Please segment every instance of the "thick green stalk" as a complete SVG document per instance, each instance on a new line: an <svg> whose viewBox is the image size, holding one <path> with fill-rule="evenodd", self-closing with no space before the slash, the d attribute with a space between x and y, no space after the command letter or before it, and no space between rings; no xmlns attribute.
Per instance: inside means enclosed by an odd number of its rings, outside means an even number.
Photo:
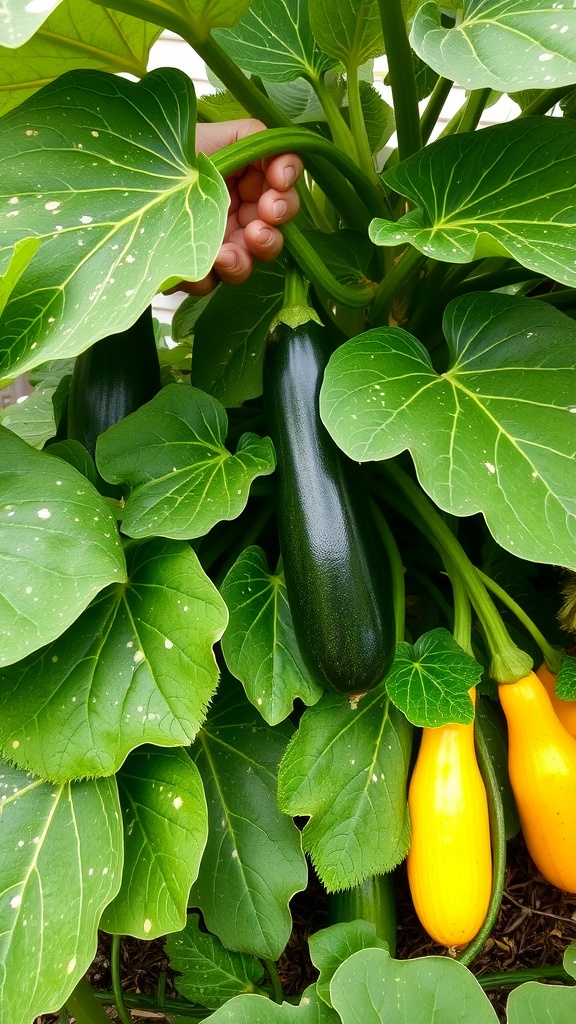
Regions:
<svg viewBox="0 0 576 1024"><path fill-rule="evenodd" d="M284 1002L284 994L275 962L272 960L266 959L263 961L266 968L272 987L274 1003L281 1004Z"/></svg>
<svg viewBox="0 0 576 1024"><path fill-rule="evenodd" d="M375 294L374 285L367 283L362 286L349 286L341 283L331 273L320 258L313 247L292 221L282 226L282 231L287 249L312 284L326 291L336 303L353 308L361 309L369 305Z"/></svg>
<svg viewBox="0 0 576 1024"><path fill-rule="evenodd" d="M387 325L392 306L402 287L416 270L420 266L424 263L426 257L415 248L410 245L402 254L393 268L376 288L370 312L370 319L372 326Z"/></svg>
<svg viewBox="0 0 576 1024"><path fill-rule="evenodd" d="M390 572L393 607L394 611L396 644L403 642L405 637L405 616L406 600L403 562L393 534L385 518L375 502L372 502L372 511L387 554Z"/></svg>
<svg viewBox="0 0 576 1024"><path fill-rule="evenodd" d="M349 63L346 69L346 80L349 112L351 129L355 142L357 156L359 165L368 178L375 182L379 181L370 147L363 110L362 110L358 69L355 64Z"/></svg>
<svg viewBox="0 0 576 1024"><path fill-rule="evenodd" d="M420 126L421 136L423 144L427 142L436 124L453 86L453 82L447 78L440 77L434 87L420 121Z"/></svg>
<svg viewBox="0 0 576 1024"><path fill-rule="evenodd" d="M393 459L381 463L381 470L396 486L408 503L401 506L404 514L420 528L424 527L424 531L443 558L447 556L461 576L482 626L490 655L490 675L497 683L512 683L530 673L533 663L529 655L519 649L510 636L475 567L442 517L421 489L400 467ZM382 496L394 505L394 496L390 491L384 491Z"/></svg>
<svg viewBox="0 0 576 1024"><path fill-rule="evenodd" d="M343 152L351 154L354 160L358 163L358 156L355 139L352 132L335 103L326 85L324 76L320 75L311 83L314 89L325 113L334 144Z"/></svg>
<svg viewBox="0 0 576 1024"><path fill-rule="evenodd" d="M398 150L400 162L421 148L420 121L416 85L413 67L412 57L401 0L378 0L388 66L388 71L394 104L398 142Z"/></svg>
<svg viewBox="0 0 576 1024"><path fill-rule="evenodd" d="M127 1010L124 1001L124 994L122 989L120 971L121 935L113 934L112 937L110 958L112 982L116 1010L121 1024L132 1024L132 1020L131 1016Z"/></svg>
<svg viewBox="0 0 576 1024"><path fill-rule="evenodd" d="M574 84L544 91L529 104L519 115L520 118L533 115L540 115L545 114L561 100L565 96L574 89Z"/></svg>
<svg viewBox="0 0 576 1024"><path fill-rule="evenodd" d="M384 195L374 183L368 180L364 174L348 156L340 151L334 144L313 132L306 129L289 127L284 129L271 129L245 137L212 155L212 161L222 175L226 177L253 162L285 152L294 152L300 154L310 164L310 158L320 157L332 165L351 185L366 208L368 219L364 213L362 227L371 217L386 216L387 210Z"/></svg>
<svg viewBox="0 0 576 1024"><path fill-rule="evenodd" d="M472 655L471 633L472 627L472 612L470 600L466 588L460 575L448 558L446 566L453 593L454 615L452 632L455 640L463 650Z"/></svg>
<svg viewBox="0 0 576 1024"><path fill-rule="evenodd" d="M559 673L565 652L554 647L550 644L527 613L521 607L504 589L481 570L477 569L478 574L486 587L516 616L539 647L550 671L554 674Z"/></svg>
<svg viewBox="0 0 576 1024"><path fill-rule="evenodd" d="M77 985L72 993L66 1001L66 1009L71 1016L75 1017L77 1024L110 1024L110 1020L87 980L83 978Z"/></svg>
<svg viewBox="0 0 576 1024"><path fill-rule="evenodd" d="M492 90L488 89L480 89L471 91L468 96L458 126L458 133L470 132L475 130L480 120Z"/></svg>
<svg viewBox="0 0 576 1024"><path fill-rule="evenodd" d="M563 981L568 986L573 987L574 981L561 965L553 965L507 971L487 974L477 977L478 984L485 990L491 990L506 986L516 986L530 981L553 980Z"/></svg>
<svg viewBox="0 0 576 1024"><path fill-rule="evenodd" d="M475 721L475 741L479 767L482 775L487 795L490 825L493 867L492 890L486 918L479 932L458 959L463 965L468 966L480 952L496 921L500 908L504 889L506 862L506 843L504 810L498 781L483 733L478 714Z"/></svg>

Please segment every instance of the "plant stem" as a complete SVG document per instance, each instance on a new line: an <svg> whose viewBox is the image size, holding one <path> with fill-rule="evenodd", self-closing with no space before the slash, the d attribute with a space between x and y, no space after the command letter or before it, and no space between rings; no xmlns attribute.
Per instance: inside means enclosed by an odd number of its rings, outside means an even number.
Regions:
<svg viewBox="0 0 576 1024"><path fill-rule="evenodd" d="M545 90L537 97L519 114L519 118L534 115L540 115L544 114L554 106L566 95L574 89L574 85L569 85L549 90Z"/></svg>
<svg viewBox="0 0 576 1024"><path fill-rule="evenodd" d="M576 307L576 289L572 288L568 288L534 296L532 297L558 308L572 308Z"/></svg>
<svg viewBox="0 0 576 1024"><path fill-rule="evenodd" d="M274 1003L281 1004L284 1002L284 994L278 972L274 961L269 959L265 959L263 961L272 985Z"/></svg>
<svg viewBox="0 0 576 1024"><path fill-rule="evenodd" d="M370 319L373 326L384 325L388 324L389 315L394 301L399 293L401 286L405 284L408 279L425 261L425 256L410 245L402 254L393 268L385 277L376 289L370 311Z"/></svg>
<svg viewBox="0 0 576 1024"><path fill-rule="evenodd" d="M335 103L325 83L324 75L319 75L312 84L324 111L330 130L333 142L342 152L351 154L357 162L358 157L355 139L352 132Z"/></svg>
<svg viewBox="0 0 576 1024"><path fill-rule="evenodd" d="M471 91L468 96L457 128L458 133L470 132L475 130L479 122L487 102L491 94L492 90L488 88Z"/></svg>
<svg viewBox="0 0 576 1024"><path fill-rule="evenodd" d="M379 181L375 168L368 137L365 120L361 104L360 85L358 75L358 69L355 64L349 63L346 69L346 78L348 102L351 129L355 142L359 165L369 179Z"/></svg>
<svg viewBox="0 0 576 1024"><path fill-rule="evenodd" d="M374 297L375 289L373 285L369 284L352 286L346 285L337 280L328 269L313 247L292 221L283 225L282 230L287 250L295 260L311 283L328 292L335 302L351 308L362 309L368 306Z"/></svg>
<svg viewBox="0 0 576 1024"><path fill-rule="evenodd" d="M184 1000L165 998L161 1005L151 996L124 993L124 1005L137 1009L149 1010L159 1012L165 1012L171 1015L177 1015L178 1019L204 1020L214 1011L190 1003ZM114 993L96 992L93 994L100 1004L114 1006ZM110 1018L106 1015L103 1019L106 1024L110 1024Z"/></svg>
<svg viewBox="0 0 576 1024"><path fill-rule="evenodd" d="M284 283L283 308L300 307L305 307L309 305L308 296L308 288L301 272L292 260L288 260L285 273Z"/></svg>
<svg viewBox="0 0 576 1024"><path fill-rule="evenodd" d="M289 127L291 128L274 128L245 137L217 152L210 159L224 178L255 161L286 152L294 152L308 158L316 156L322 157L327 161L348 180L364 205L369 216L384 216L387 212L384 195L374 183L370 181L349 157L328 140L306 129Z"/></svg>
<svg viewBox="0 0 576 1024"><path fill-rule="evenodd" d="M405 614L406 600L404 578L404 565L395 538L383 514L373 500L371 504L376 524L384 545L389 563L394 614L396 644L403 642L405 637Z"/></svg>
<svg viewBox="0 0 576 1024"><path fill-rule="evenodd" d="M516 617L522 624L541 650L542 654L549 669L553 674L558 674L565 652L553 647L546 639L533 621L524 610L504 589L481 570L477 569L478 574L484 584Z"/></svg>
<svg viewBox="0 0 576 1024"><path fill-rule="evenodd" d="M546 966L486 974L475 978L484 990L489 990L505 986L516 986L529 981L538 981L543 979L562 980L568 985L574 985L574 981L561 965Z"/></svg>
<svg viewBox="0 0 576 1024"><path fill-rule="evenodd" d="M420 121L420 128L422 141L424 144L428 141L451 91L454 83L449 79L440 77L434 87Z"/></svg>
<svg viewBox="0 0 576 1024"><path fill-rule="evenodd" d="M66 1008L70 1016L75 1017L77 1024L110 1024L110 1020L89 983L86 979L82 979L76 986L73 992L66 1001Z"/></svg>
<svg viewBox="0 0 576 1024"><path fill-rule="evenodd" d="M125 1006L120 974L121 935L113 934L111 938L111 951L110 955L111 967L112 984L114 995L115 1004L118 1016L122 1024L132 1024L132 1018Z"/></svg>
<svg viewBox="0 0 576 1024"><path fill-rule="evenodd" d="M492 890L486 918L478 934L457 959L467 967L480 951L493 928L501 905L505 879L506 857L506 844L504 810L498 782L481 726L479 716L475 717L475 740L479 766L486 789L490 822L493 868Z"/></svg>
<svg viewBox="0 0 576 1024"><path fill-rule="evenodd" d="M452 632L455 640L463 650L472 655L471 633L472 627L472 612L470 600L466 588L460 575L451 562L447 560L446 566L453 592L454 616Z"/></svg>
<svg viewBox="0 0 576 1024"><path fill-rule="evenodd" d="M388 66L389 77L394 103L398 141L398 152L400 162L421 149L420 121L416 85L413 67L412 57L401 0L378 0Z"/></svg>
<svg viewBox="0 0 576 1024"><path fill-rule="evenodd" d="M402 506L405 515L426 534L443 559L447 556L460 574L483 628L490 656L489 674L496 682L511 683L527 675L532 667L532 659L513 642L475 567L442 517L421 489L400 467L393 459L381 463L381 471L391 479L407 500L407 506ZM384 490L383 497L394 502L394 495Z"/></svg>

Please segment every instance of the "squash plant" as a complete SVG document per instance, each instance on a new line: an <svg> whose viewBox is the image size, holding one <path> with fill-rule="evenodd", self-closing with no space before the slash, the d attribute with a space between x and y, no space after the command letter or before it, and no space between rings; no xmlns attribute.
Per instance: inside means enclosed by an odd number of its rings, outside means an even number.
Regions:
<svg viewBox="0 0 576 1024"><path fill-rule="evenodd" d="M164 936L183 999L165 1010L186 1019L409 1024L416 1019L456 1024L497 1020L469 968L494 921L502 892L506 836L514 831L513 806L501 772L506 752L496 693L543 665L564 702L576 698L575 662L542 599L561 585L556 567L576 570L575 8L552 0L115 0L4 0L1 19L0 162L0 377L4 385L26 372L35 388L28 401L4 410L0 427L0 751L0 979L2 1024L30 1024L37 1015L66 1008L82 1023L105 1019L84 977L95 952L98 926L112 934L114 993L122 1020L129 1020L118 976L119 935ZM358 701L318 685L296 642L276 528L275 456L261 395L266 341L273 320L294 315L293 279L300 274L299 321L321 320L331 352L317 410L332 443L354 462L363 486L354 497L378 528L397 643L393 665L378 684ZM484 924L456 962L441 956L400 962L390 958L390 872L405 858L410 842L407 786L415 727L468 726L473 720L476 687L477 750L491 819L493 878ZM207 275L223 237L228 200L224 178L249 162L292 150L305 161L300 214L284 228L285 253L236 289L223 284L207 298L187 298L175 316L170 347L157 326L159 362L125 357L136 327L150 341L149 305L158 291ZM291 935L290 897L307 887L307 854L328 894L352 890L330 926L309 940L319 979L297 1002L283 1001L275 965ZM197 99L188 76L172 68L146 73L148 51L164 27L177 33L205 60L220 91ZM575 990L529 983L509 996L508 1022L574 1020ZM208 157L195 154L195 124L244 116L259 117L269 128ZM93 443L83 411L82 368L99 367ZM483 112L502 93L513 95L518 113L502 125L478 128ZM388 103L373 86L374 58L387 56ZM452 94L461 104L438 138L438 116ZM556 977L575 977L573 948ZM360 894L385 877L388 896ZM375 905L387 908L384 925L370 920ZM109 395L120 391L128 399L110 411Z"/></svg>

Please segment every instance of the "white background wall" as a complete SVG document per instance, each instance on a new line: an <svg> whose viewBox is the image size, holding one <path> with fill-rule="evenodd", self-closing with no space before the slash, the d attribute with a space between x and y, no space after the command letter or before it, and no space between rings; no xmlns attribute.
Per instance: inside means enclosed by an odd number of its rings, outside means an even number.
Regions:
<svg viewBox="0 0 576 1024"><path fill-rule="evenodd" d="M150 55L148 71L160 67L176 67L182 70L192 78L197 95L215 92L208 81L204 63L181 38L166 30L153 46ZM169 296L157 295L153 303L154 315L163 322L169 322L174 311L184 298L184 293L179 292ZM504 121L515 115L518 108L505 96L486 112L481 124L487 125ZM0 392L0 406L8 405L29 392L26 379L20 379L8 388ZM436 134L442 129L459 107L463 98L461 90L454 89L443 111L438 123ZM383 59L376 62L375 73L376 83L385 98L390 102L390 91L383 83L386 72L386 63Z"/></svg>

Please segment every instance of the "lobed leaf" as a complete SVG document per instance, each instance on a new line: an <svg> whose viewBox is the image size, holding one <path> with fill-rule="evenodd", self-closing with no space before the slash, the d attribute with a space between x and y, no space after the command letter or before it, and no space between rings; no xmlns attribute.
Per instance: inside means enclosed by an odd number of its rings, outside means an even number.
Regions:
<svg viewBox="0 0 576 1024"><path fill-rule="evenodd" d="M149 402L101 435L96 445L96 463L103 477L111 483L126 483L131 488L122 513L122 530L130 537L164 536L175 539L188 539L205 535L216 523L236 518L246 506L252 481L258 476L272 474L275 463L271 440L247 432L240 437L236 453L232 455L225 446L227 416L221 404L200 389L173 384L165 387Z"/></svg>
<svg viewBox="0 0 576 1024"><path fill-rule="evenodd" d="M449 304L444 315L444 331L451 356L448 371L437 374L423 345L404 330L378 327L340 346L327 367L320 399L321 416L334 440L352 458L359 461L388 459L407 449L412 453L420 483L440 508L460 517L483 511L488 527L500 545L521 558L576 567L576 415L576 324L562 313L535 300L490 293L467 294Z"/></svg>
<svg viewBox="0 0 576 1024"><path fill-rule="evenodd" d="M413 725L433 728L452 723L466 724L474 721L474 706L468 694L470 689L479 684L483 671L482 666L456 642L449 631L443 628L437 628L421 636L414 645L402 642L397 645L394 663L386 677L385 684L389 697Z"/></svg>
<svg viewBox="0 0 576 1024"><path fill-rule="evenodd" d="M171 747L190 743L200 728L219 676L212 646L224 632L228 613L215 587L204 573L194 552L188 544L157 539L128 546L129 585L115 585L105 590L64 634L50 645L0 672L0 746L17 764L53 780L113 774L131 750L144 742Z"/></svg>

